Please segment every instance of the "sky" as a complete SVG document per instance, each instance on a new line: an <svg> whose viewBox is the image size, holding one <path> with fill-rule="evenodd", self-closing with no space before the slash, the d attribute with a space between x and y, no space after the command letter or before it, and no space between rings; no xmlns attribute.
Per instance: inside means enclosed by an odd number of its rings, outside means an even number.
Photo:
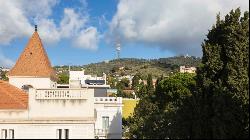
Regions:
<svg viewBox="0 0 250 140"><path fill-rule="evenodd" d="M115 47L118 42L121 46L121 50L120 54L121 58L143 58L148 59L168 57L179 55L185 55L202 56L201 44L205 38L209 30L215 22L218 12L223 17L233 9L240 7L242 11L249 11L249 0L147 0L41 0L0 0L0 67L12 67L24 49L29 39L34 31L34 25L38 25L38 32L52 64L53 65L81 65L115 59L116 57L116 51Z"/></svg>

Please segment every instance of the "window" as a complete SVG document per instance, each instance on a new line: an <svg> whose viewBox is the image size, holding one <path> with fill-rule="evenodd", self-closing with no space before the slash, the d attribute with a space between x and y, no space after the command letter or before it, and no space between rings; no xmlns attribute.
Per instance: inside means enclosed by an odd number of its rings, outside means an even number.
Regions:
<svg viewBox="0 0 250 140"><path fill-rule="evenodd" d="M65 130L65 139L68 139L69 137L69 129L65 129L64 132Z"/></svg>
<svg viewBox="0 0 250 140"><path fill-rule="evenodd" d="M9 129L9 139L14 139L14 129Z"/></svg>
<svg viewBox="0 0 250 140"><path fill-rule="evenodd" d="M1 132L1 139L7 139L7 129L2 129Z"/></svg>
<svg viewBox="0 0 250 140"><path fill-rule="evenodd" d="M62 129L58 129L57 132L57 137L58 139L62 139Z"/></svg>
<svg viewBox="0 0 250 140"><path fill-rule="evenodd" d="M102 119L102 127L104 130L108 130L109 126L109 117L107 116L103 116Z"/></svg>
<svg viewBox="0 0 250 140"><path fill-rule="evenodd" d="M27 92L29 91L29 88L33 88L33 86L29 85L23 85L22 87L22 91L23 89L24 91Z"/></svg>
<svg viewBox="0 0 250 140"><path fill-rule="evenodd" d="M69 129L57 129L57 138L60 139L69 139Z"/></svg>

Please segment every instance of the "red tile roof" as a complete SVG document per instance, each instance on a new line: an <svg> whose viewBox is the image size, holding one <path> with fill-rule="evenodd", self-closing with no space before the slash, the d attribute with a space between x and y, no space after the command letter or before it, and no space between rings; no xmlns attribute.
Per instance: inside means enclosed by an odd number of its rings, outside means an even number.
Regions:
<svg viewBox="0 0 250 140"><path fill-rule="evenodd" d="M28 93L24 92L23 90L19 89L14 86L10 85L8 82L2 81L0 79L0 109L27 109L28 107Z"/></svg>
<svg viewBox="0 0 250 140"><path fill-rule="evenodd" d="M9 72L7 75L10 76L26 76L45 77L49 77L53 79L56 79L56 74L54 70L51 66L51 64L48 57L46 52L44 48L41 40L37 31L35 31L29 41L26 47L19 58L15 65Z"/></svg>

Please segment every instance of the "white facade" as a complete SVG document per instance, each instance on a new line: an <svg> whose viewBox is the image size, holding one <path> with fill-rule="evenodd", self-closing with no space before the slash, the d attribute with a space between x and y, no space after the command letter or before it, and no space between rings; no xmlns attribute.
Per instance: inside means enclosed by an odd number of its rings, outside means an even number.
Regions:
<svg viewBox="0 0 250 140"><path fill-rule="evenodd" d="M58 134L59 129L63 130L64 132L67 128L68 132L68 139L94 139L94 130L94 125L91 123L85 123L87 122L81 123L79 120L77 123L73 122L74 121L70 122L63 123L60 121L56 122L55 120L52 124L50 121L46 122L34 122L27 122L23 121L23 125L19 120L17 124L17 122L7 122L6 124L0 123L0 127L1 131L0 135L0 139L6 139L4 138L11 139L13 138L18 139L59 139L59 132ZM65 133L62 133L61 136L62 139L65 139ZM14 130L14 135L10 134L10 130ZM4 132L6 130L7 130L7 134L6 136ZM73 125L71 124L76 123Z"/></svg>
<svg viewBox="0 0 250 140"><path fill-rule="evenodd" d="M100 138L104 138L113 139L113 138L117 139L121 139L122 137L122 98L120 97L95 97L95 104L96 116L95 129L95 133L96 137ZM105 118L107 121L107 126L105 126Z"/></svg>
<svg viewBox="0 0 250 140"><path fill-rule="evenodd" d="M22 110L0 110L0 130L1 138L11 138L11 129L13 132L14 138L20 139L25 138L25 139L38 138L51 138L49 139L59 138L59 134L57 131L61 130L63 131L68 130L68 138L75 138L80 139L84 138L93 139L94 137L94 125L95 121L94 110L94 98L93 89L30 89L29 92L28 109ZM61 133L61 138L65 138L65 134Z"/></svg>
<svg viewBox="0 0 250 140"><path fill-rule="evenodd" d="M67 138L72 138L81 139L85 138L89 139L98 138L111 138L122 139L122 97L95 97L94 91L99 90L105 92L97 88L96 86L100 87L102 85L90 85L90 87L83 88L82 86L75 88L55 88L51 85L52 81L48 78L14 77L10 77L10 83L18 88L22 88L23 85L30 85L34 88L30 88L27 94L29 95L28 108L24 110L0 110L0 138L11 138L14 134L14 138L21 139L43 138L44 139L51 138L49 139L59 138L59 131L61 131L61 138L66 138L66 130L68 135ZM105 93L98 95L106 95ZM106 125L104 124L106 118Z"/></svg>
<svg viewBox="0 0 250 140"><path fill-rule="evenodd" d="M32 87L37 89L50 88L56 88L56 82L53 81L49 78L41 77L25 76L9 76L9 82L10 84L15 86L21 89L24 85L28 85L32 86Z"/></svg>
<svg viewBox="0 0 250 140"><path fill-rule="evenodd" d="M106 85L106 75L107 74L103 73L103 77L92 76L90 75L85 75L84 70L80 71L70 71L69 74L69 82L73 81L80 80L80 81L82 85L86 85L85 81L88 80L103 80L105 81L104 85Z"/></svg>
<svg viewBox="0 0 250 140"><path fill-rule="evenodd" d="M194 67L190 67L180 66L180 73L195 73L196 72L196 68Z"/></svg>

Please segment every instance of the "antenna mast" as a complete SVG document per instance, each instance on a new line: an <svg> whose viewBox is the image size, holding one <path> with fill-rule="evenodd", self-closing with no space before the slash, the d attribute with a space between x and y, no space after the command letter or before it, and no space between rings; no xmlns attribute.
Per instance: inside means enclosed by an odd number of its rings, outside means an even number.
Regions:
<svg viewBox="0 0 250 140"><path fill-rule="evenodd" d="M115 45L116 49L117 59L120 59L120 57L121 45L119 37L118 38Z"/></svg>

